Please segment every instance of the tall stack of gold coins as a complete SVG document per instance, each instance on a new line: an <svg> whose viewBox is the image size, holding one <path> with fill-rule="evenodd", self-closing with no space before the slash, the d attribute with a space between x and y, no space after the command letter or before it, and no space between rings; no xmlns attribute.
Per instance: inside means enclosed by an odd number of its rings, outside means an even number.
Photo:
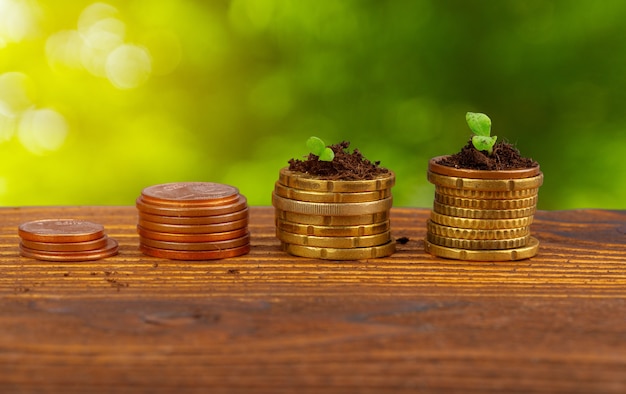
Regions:
<svg viewBox="0 0 626 394"><path fill-rule="evenodd" d="M118 245L116 241L106 235L103 225L82 220L68 219L45 219L22 223L18 228L18 233L21 239L19 247L22 256L40 260L55 261L84 261L97 260L118 254Z"/></svg>
<svg viewBox="0 0 626 394"><path fill-rule="evenodd" d="M140 241L140 250L146 255L177 260L207 260L229 258L248 253L250 249L248 225L249 216L246 198L240 194L237 188L227 185L204 182L180 182L151 186L143 189L141 195L136 201L138 212L138 222L137 229Z"/></svg>
<svg viewBox="0 0 626 394"><path fill-rule="evenodd" d="M427 223L426 251L440 257L464 260L485 261L504 261L525 259L536 255L539 243L530 233L530 228L536 208L539 187L543 184L543 175L538 167L520 170L488 171L456 169L439 165L431 160L428 173L428 180L435 185L435 198L430 218Z"/></svg>
<svg viewBox="0 0 626 394"><path fill-rule="evenodd" d="M390 210L392 206L392 198L391 189L395 183L395 174L390 171L371 180L327 180L282 168L272 196L272 201L275 208L276 234L281 243L283 250L295 256L333 260L356 260L382 257L391 255L395 250L395 244L392 240L390 230Z"/></svg>

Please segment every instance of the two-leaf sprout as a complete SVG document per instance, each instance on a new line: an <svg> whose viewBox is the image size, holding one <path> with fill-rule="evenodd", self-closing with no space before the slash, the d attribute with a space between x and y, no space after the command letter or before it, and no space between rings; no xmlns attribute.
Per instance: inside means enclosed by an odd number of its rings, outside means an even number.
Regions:
<svg viewBox="0 0 626 394"><path fill-rule="evenodd" d="M334 154L333 150L326 146L324 142L319 137L312 136L307 140L306 144L311 153L312 153L318 157L320 161L332 161L334 158Z"/></svg>
<svg viewBox="0 0 626 394"><path fill-rule="evenodd" d="M467 112L466 116L466 120L469 127L475 135L472 138L472 142L475 148L480 151L487 151L490 156L493 152L493 147L496 142L497 136L490 136L491 130L491 120L487 115L480 113Z"/></svg>

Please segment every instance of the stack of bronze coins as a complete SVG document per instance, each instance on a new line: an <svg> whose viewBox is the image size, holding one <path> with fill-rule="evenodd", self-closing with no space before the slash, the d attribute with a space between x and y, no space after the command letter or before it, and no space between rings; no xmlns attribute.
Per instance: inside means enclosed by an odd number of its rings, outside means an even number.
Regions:
<svg viewBox="0 0 626 394"><path fill-rule="evenodd" d="M220 259L238 256L248 253L250 249L250 235L248 229L248 210L246 198L234 187L222 184L203 182L183 182L151 186L144 189L136 202L138 213L138 222L137 229L140 240L140 250L146 255L177 260L207 260Z"/></svg>
<svg viewBox="0 0 626 394"><path fill-rule="evenodd" d="M118 244L114 239L108 238L102 225L80 220L68 219L51 219L47 220L40 220L23 223L18 228L18 233L21 239L19 247L22 256L41 260L54 261L87 261L96 260L115 255L118 251Z"/></svg>
<svg viewBox="0 0 626 394"><path fill-rule="evenodd" d="M395 250L395 244L391 239L389 215L392 204L391 189L395 182L395 175L391 171L372 180L327 180L282 168L272 196L273 205L276 213L276 233L284 251L296 256L334 260L355 260L390 256Z"/></svg>
<svg viewBox="0 0 626 394"><path fill-rule="evenodd" d="M426 251L440 257L465 260L486 261L500 261L524 259L534 256L537 252L539 242L530 233L530 228L536 208L539 188L543 181L543 176L538 168L526 171L530 176L518 178L514 176L522 176L525 172L512 170L502 174L500 180L496 171L491 173L492 179L484 179L453 176L458 173L473 176L477 171L453 169L443 169L431 163L428 179L435 185L435 197L430 218L427 223ZM452 174L448 175L433 172L432 169ZM481 171L482 175L488 171Z"/></svg>

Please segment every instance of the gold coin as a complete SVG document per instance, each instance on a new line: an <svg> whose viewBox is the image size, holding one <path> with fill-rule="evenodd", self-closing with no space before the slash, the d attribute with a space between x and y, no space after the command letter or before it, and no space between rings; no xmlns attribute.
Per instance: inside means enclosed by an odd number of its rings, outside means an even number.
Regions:
<svg viewBox="0 0 626 394"><path fill-rule="evenodd" d="M389 220L379 223L365 225L347 226L329 226L309 225L297 223L276 219L276 227L280 230L296 234L327 237L345 237L371 235L379 234L390 230L390 222Z"/></svg>
<svg viewBox="0 0 626 394"><path fill-rule="evenodd" d="M355 216L326 216L302 214L293 212L289 212L277 209L275 211L276 218L282 220L295 223L303 224L329 226L346 226L363 225L379 223L388 220L390 216L390 211L388 210L371 214L366 214Z"/></svg>
<svg viewBox="0 0 626 394"><path fill-rule="evenodd" d="M441 225L428 220L427 223L427 231L432 234L444 237L474 240L502 240L522 237L529 234L529 227L514 228L506 229L481 230L473 229L466 229Z"/></svg>
<svg viewBox="0 0 626 394"><path fill-rule="evenodd" d="M427 233L427 240L435 245L444 246L452 248L476 250L494 250L518 248L527 245L530 234L522 237L499 240L474 240L454 238L445 237L437 235L431 233Z"/></svg>
<svg viewBox="0 0 626 394"><path fill-rule="evenodd" d="M539 188L543 182L543 174L528 178L514 179L505 179L501 180L495 179L476 179L464 178L441 175L428 171L428 180L435 185L452 188L467 189L472 189L488 191L510 191Z"/></svg>
<svg viewBox="0 0 626 394"><path fill-rule="evenodd" d="M447 226L468 229L479 229L483 230L506 229L524 227L530 226L533 220L533 216L529 216L515 219L478 219L464 218L444 215L431 211L431 215L430 219L435 223Z"/></svg>
<svg viewBox="0 0 626 394"><path fill-rule="evenodd" d="M447 187L436 185L435 188L435 192L441 194L451 196L464 198L487 199L519 199L532 197L538 195L538 188L533 188L520 190L504 191L488 191L468 189L462 189Z"/></svg>
<svg viewBox="0 0 626 394"><path fill-rule="evenodd" d="M391 240L391 233L388 231L380 234L365 236L343 237L326 237L295 234L287 232L277 229L276 234L277 238L281 241L289 244L328 248L335 248L339 249L348 248L356 248L378 246L386 243Z"/></svg>
<svg viewBox="0 0 626 394"><path fill-rule="evenodd" d="M512 261L530 258L536 255L538 250L539 241L531 236L527 245L521 247L503 250L494 250L490 251L480 250L467 250L436 245L425 239L425 251L435 256L444 258L471 261L484 261L488 262L497 261Z"/></svg>
<svg viewBox="0 0 626 394"><path fill-rule="evenodd" d="M283 251L296 256L311 258L331 260L361 260L384 257L392 255L395 251L396 245L394 241L390 241L383 245L371 247L346 249L328 248L323 248L290 244L282 242L281 245Z"/></svg>
<svg viewBox="0 0 626 394"><path fill-rule="evenodd" d="M324 203L354 203L375 201L383 199L391 196L391 189L386 189L364 192L341 193L337 192L317 192L300 190L288 187L276 182L274 191L277 195L282 197L300 201Z"/></svg>
<svg viewBox="0 0 626 394"><path fill-rule="evenodd" d="M521 199L509 199L505 200L487 199L472 199L455 197L442 194L435 192L435 201L445 205L463 208L478 209L491 209L495 210L508 209L518 209L531 207L536 205L537 201L537 196Z"/></svg>
<svg viewBox="0 0 626 394"><path fill-rule="evenodd" d="M531 216L535 213L536 207L531 207L518 209L502 210L490 210L478 209L460 208L442 204L435 201L433 204L433 210L437 213L450 216L478 219L513 219Z"/></svg>
<svg viewBox="0 0 626 394"><path fill-rule="evenodd" d="M379 176L371 180L330 180L322 179L318 177L298 172L294 172L285 167L280 170L279 177L279 182L283 185L297 189L324 192L362 192L389 189L395 185L395 174L391 171L385 174Z"/></svg>
<svg viewBox="0 0 626 394"><path fill-rule="evenodd" d="M376 213L388 210L392 207L392 197L376 201L359 203L319 203L298 201L284 198L272 193L272 203L275 208L286 211L312 215L330 216L334 215L343 216L351 216Z"/></svg>

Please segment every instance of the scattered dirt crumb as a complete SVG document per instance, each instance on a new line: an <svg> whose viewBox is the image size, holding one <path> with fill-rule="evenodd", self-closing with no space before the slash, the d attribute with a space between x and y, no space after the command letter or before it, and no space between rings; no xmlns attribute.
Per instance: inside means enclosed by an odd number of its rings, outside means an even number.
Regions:
<svg viewBox="0 0 626 394"><path fill-rule="evenodd" d="M396 242L400 244L405 244L409 242L411 240L407 237L401 237L396 239Z"/></svg>

